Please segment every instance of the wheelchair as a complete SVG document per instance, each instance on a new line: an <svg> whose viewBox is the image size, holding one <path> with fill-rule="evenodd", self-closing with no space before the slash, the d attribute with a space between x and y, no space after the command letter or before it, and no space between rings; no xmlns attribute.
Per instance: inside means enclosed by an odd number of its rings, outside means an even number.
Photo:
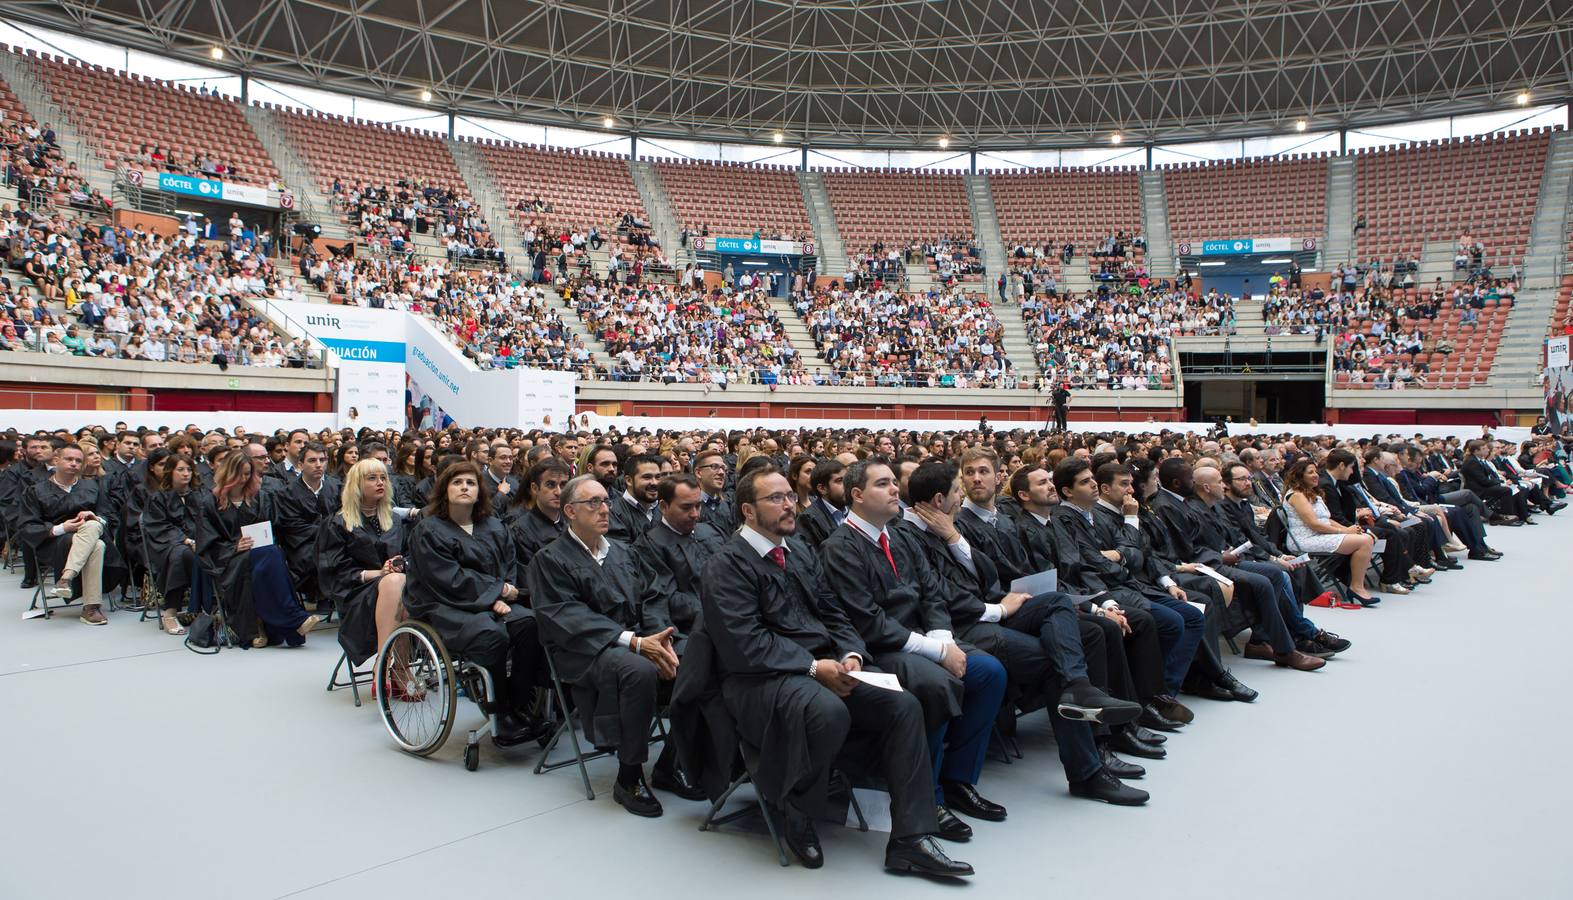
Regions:
<svg viewBox="0 0 1573 900"><path fill-rule="evenodd" d="M490 674L483 666L452 658L435 630L422 621L406 620L391 632L377 654L374 670L377 709L384 725L399 748L416 756L430 756L448 740L453 727L460 692L478 705L486 717L484 723L468 731L463 759L466 770L475 771L479 768L479 742L482 736L495 735L496 717L489 700L495 695Z"/></svg>

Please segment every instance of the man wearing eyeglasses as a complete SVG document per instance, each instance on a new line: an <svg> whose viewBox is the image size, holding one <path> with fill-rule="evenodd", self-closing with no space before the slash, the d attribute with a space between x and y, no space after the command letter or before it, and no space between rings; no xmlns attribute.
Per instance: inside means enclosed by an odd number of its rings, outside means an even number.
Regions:
<svg viewBox="0 0 1573 900"><path fill-rule="evenodd" d="M624 543L607 538L610 517L606 490L592 475L580 475L562 488L560 503L568 530L537 553L527 569L528 595L538 619L541 638L562 680L591 695L591 701L579 706L587 739L598 748L615 749L620 764L612 798L634 815L657 818L664 811L650 784L688 799L701 799L704 793L686 782L677 769L674 745L669 742L654 767L653 782L647 782L644 770L651 726L658 711L658 696L677 677L682 639L671 620L668 581L656 577L647 564Z"/></svg>
<svg viewBox="0 0 1573 900"><path fill-rule="evenodd" d="M727 469L723 454L718 451L708 451L700 454L695 460L694 473L698 478L702 492L700 500L701 522L711 526L722 536L729 536L737 530L738 524L733 504L726 494Z"/></svg>

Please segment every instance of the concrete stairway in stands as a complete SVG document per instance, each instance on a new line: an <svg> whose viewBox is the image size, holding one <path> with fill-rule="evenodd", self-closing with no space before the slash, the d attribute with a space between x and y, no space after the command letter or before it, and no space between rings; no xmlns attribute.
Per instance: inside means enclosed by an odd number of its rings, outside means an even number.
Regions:
<svg viewBox="0 0 1573 900"><path fill-rule="evenodd" d="M545 284L543 294L550 305L558 307L560 315L570 336L577 337L590 352L592 360L595 364L608 370L613 368L614 362L602 343L595 337L581 320L576 312L555 288Z"/></svg>
<svg viewBox="0 0 1573 900"><path fill-rule="evenodd" d="M448 139L444 142L458 169L492 231L493 238L502 249L511 267L517 268L526 266L525 249L517 224L510 214L508 200L496 188L498 181L491 172L482 155L466 142Z"/></svg>
<svg viewBox="0 0 1573 900"><path fill-rule="evenodd" d="M818 258L818 274L841 278L846 272L848 259L822 177L819 172L800 170L797 175L807 211L816 241Z"/></svg>
<svg viewBox="0 0 1573 900"><path fill-rule="evenodd" d="M990 296L998 296L997 282L1001 274L1008 271L1005 248L991 189L986 175L971 174L964 176L976 239L981 249L984 268L984 285Z"/></svg>
<svg viewBox="0 0 1573 900"><path fill-rule="evenodd" d="M1061 294L1069 293L1078 295L1095 289L1095 282L1090 273L1090 262L1088 257L1084 255L1071 257L1070 262L1062 267L1062 282L1058 287Z"/></svg>
<svg viewBox="0 0 1573 900"><path fill-rule="evenodd" d="M1013 307L998 310L998 317L1003 327L1003 348L1018 379L1030 380L1038 375L1039 369L1033 351L1033 342L1029 339L1019 310Z"/></svg>
<svg viewBox="0 0 1573 900"><path fill-rule="evenodd" d="M635 186L651 224L656 239L679 268L691 260L691 253L680 246L680 232L666 191L654 163L649 161L631 159L628 164Z"/></svg>
<svg viewBox="0 0 1573 900"><path fill-rule="evenodd" d="M1141 189L1143 216L1143 234L1147 242L1146 267L1148 273L1158 278L1171 279L1176 276L1176 264L1167 214L1167 204L1162 170L1148 170L1141 173Z"/></svg>
<svg viewBox="0 0 1573 900"><path fill-rule="evenodd" d="M322 236L332 240L348 240L349 234L342 217L333 208L331 199L320 190L315 175L289 141L282 125L271 110L255 105L246 105L241 109L248 122L277 168L285 186L293 192L296 202L297 221L317 225L322 229Z"/></svg>
<svg viewBox="0 0 1573 900"><path fill-rule="evenodd" d="M1329 159L1326 198L1326 221L1327 232L1320 249L1319 268L1324 271L1353 261L1353 230L1355 215L1355 159L1351 157Z"/></svg>
<svg viewBox="0 0 1573 900"><path fill-rule="evenodd" d="M805 368L810 374L819 373L829 374L833 371L832 367L820 357L819 350L804 320L800 318L789 300L771 296L769 300L771 308L782 324L783 331L801 357Z"/></svg>
<svg viewBox="0 0 1573 900"><path fill-rule="evenodd" d="M1573 135L1563 130L1552 135L1524 265L1522 283L1508 317L1488 382L1492 387L1519 388L1532 385L1543 361L1543 349L1560 287L1560 275L1566 260L1567 236L1569 232L1570 190L1573 186Z"/></svg>
<svg viewBox="0 0 1573 900"><path fill-rule="evenodd" d="M11 52L0 52L0 74L20 102L40 124L48 123L53 125L58 146L65 160L76 163L79 170L85 173L89 184L100 191L104 197L113 197L114 174L107 169L62 107L56 104L41 81L37 79L25 58Z"/></svg>

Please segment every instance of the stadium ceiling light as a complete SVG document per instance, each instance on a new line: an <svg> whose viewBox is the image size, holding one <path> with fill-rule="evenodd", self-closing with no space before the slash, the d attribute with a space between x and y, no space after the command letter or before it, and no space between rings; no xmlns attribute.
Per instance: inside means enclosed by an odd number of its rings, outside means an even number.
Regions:
<svg viewBox="0 0 1573 900"><path fill-rule="evenodd" d="M938 146L942 149L948 148L950 144L950 140L948 136L941 136L938 140Z"/></svg>
<svg viewBox="0 0 1573 900"><path fill-rule="evenodd" d="M614 128L616 124L616 120L611 116L605 116L602 123L604 128L609 129Z"/></svg>
<svg viewBox="0 0 1573 900"><path fill-rule="evenodd" d="M1518 106L1527 106L1530 104L1531 98L1530 94L1526 91L1522 91L1517 96L1516 101Z"/></svg>
<svg viewBox="0 0 1573 900"><path fill-rule="evenodd" d="M1110 142L1117 145L1122 143L1123 139L1123 134L1116 132L1110 135Z"/></svg>
<svg viewBox="0 0 1573 900"><path fill-rule="evenodd" d="M1308 130L1308 122L1303 118L1296 121L1295 126L1296 131L1302 133Z"/></svg>
<svg viewBox="0 0 1573 900"><path fill-rule="evenodd" d="M224 59L225 53L224 49L220 46L215 45L209 48L209 55L212 60L217 61Z"/></svg>
<svg viewBox="0 0 1573 900"><path fill-rule="evenodd" d="M773 143L780 144L784 142L784 134L780 131L776 131L772 136Z"/></svg>
<svg viewBox="0 0 1573 900"><path fill-rule="evenodd" d="M422 103L428 103L432 101L433 95L429 89L423 89L420 94L420 99Z"/></svg>

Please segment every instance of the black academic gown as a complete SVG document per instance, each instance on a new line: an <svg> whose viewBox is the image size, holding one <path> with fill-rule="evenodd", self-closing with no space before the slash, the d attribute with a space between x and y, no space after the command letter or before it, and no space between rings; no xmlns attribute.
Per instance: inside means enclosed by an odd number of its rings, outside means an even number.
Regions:
<svg viewBox="0 0 1573 900"><path fill-rule="evenodd" d="M49 468L44 465L34 465L24 460L13 463L0 474L0 511L3 511L11 534L18 534L17 521L24 491L49 477Z"/></svg>
<svg viewBox="0 0 1573 900"><path fill-rule="evenodd" d="M499 480L495 476L490 468L483 468L482 482L489 493L492 505L493 515L500 517L505 521L511 521L517 514L517 506L524 501L519 478L510 474ZM506 491L499 490L499 486L506 483L508 487Z"/></svg>
<svg viewBox="0 0 1573 900"><path fill-rule="evenodd" d="M185 548L184 540L197 541L198 523L204 505L211 505L214 499L211 493L195 488L182 493L174 491L158 491L148 497L141 519L141 532L144 537L150 571L159 579L159 591L166 597L182 597L191 587L191 563L196 551Z"/></svg>
<svg viewBox="0 0 1573 900"><path fill-rule="evenodd" d="M450 653L490 667L501 661L489 655L497 649L489 643L495 622L492 606L501 598L503 588L515 575L514 545L505 526L493 515L474 522L471 534L444 517L422 517L408 540L405 598L405 606L411 617L428 623L437 631ZM510 611L503 621L509 623L534 617L528 606L522 603L509 603ZM485 645L484 658L475 651Z"/></svg>
<svg viewBox="0 0 1573 900"><path fill-rule="evenodd" d="M14 525L23 542L34 548L40 565L48 567L58 574L66 561L73 538L72 534L52 535L52 527L75 517L79 512L92 511L104 522L103 540L105 544L102 587L106 594L121 583L124 576L124 565L116 548L115 535L119 512L110 493L98 479L79 479L69 493L47 475L43 479L25 486L20 497L19 512Z"/></svg>
<svg viewBox="0 0 1573 900"><path fill-rule="evenodd" d="M670 580L670 606L673 622L684 632L691 632L700 614L699 577L708 558L726 541L715 528L701 521L689 535L681 535L661 521L646 532L634 543L634 549L657 576Z"/></svg>
<svg viewBox="0 0 1573 900"><path fill-rule="evenodd" d="M1007 585L1019 578L1034 574L1042 569L1033 568L1026 551L1022 544L1017 524L1002 514L998 514L995 523L991 524L964 506L955 516L955 524L972 547L982 550L997 567L999 580Z"/></svg>
<svg viewBox="0 0 1573 900"><path fill-rule="evenodd" d="M320 489L314 493L298 475L283 488L275 492L275 539L284 555L296 590L313 599L319 599L318 567L314 557L319 528L322 522L339 511L342 495L342 484L331 476L324 476Z"/></svg>
<svg viewBox="0 0 1573 900"><path fill-rule="evenodd" d="M619 747L636 736L624 735L619 714L622 704L616 666L599 664L611 653L623 652L618 640L625 630L643 636L674 626L669 609L669 596L661 591L662 583L636 554L620 541L608 539L607 555L599 565L571 532L566 532L536 554L526 573L529 592L538 619L542 643L550 650L560 678L575 687L588 737L596 747ZM673 641L681 657L681 639Z"/></svg>
<svg viewBox="0 0 1573 900"><path fill-rule="evenodd" d="M702 500L700 511L700 521L714 529L718 535L724 538L729 537L736 532L740 524L738 520L733 500L727 496L711 497L708 501Z"/></svg>
<svg viewBox="0 0 1573 900"><path fill-rule="evenodd" d="M825 507L823 501L816 498L806 509L798 513L796 524L797 534L805 543L817 548L834 532L837 526L835 520Z"/></svg>
<svg viewBox="0 0 1573 900"><path fill-rule="evenodd" d="M1058 567L1055 530L1052 519L1044 523L1040 523L1031 511L1022 508L1020 516L1016 520L1017 530L1029 563L1034 572L1041 572Z"/></svg>
<svg viewBox="0 0 1573 900"><path fill-rule="evenodd" d="M545 517L533 504L528 510L517 515L509 525L510 533L515 546L516 584L528 602L528 588L527 569L535 554L566 531L566 521L560 517L555 523Z"/></svg>
<svg viewBox="0 0 1573 900"><path fill-rule="evenodd" d="M197 523L197 555L213 582L215 592L224 611L226 624L235 634L240 646L246 646L257 633L257 607L259 600L253 592L251 551L237 552L235 548L242 535L243 526L274 520L276 511L273 494L261 490L256 496L237 506L216 499L200 508ZM262 598L263 602L276 602L281 605L294 604L296 599L290 598Z"/></svg>
<svg viewBox="0 0 1573 900"><path fill-rule="evenodd" d="M337 639L353 664L358 665L377 653L375 610L381 575L370 581L361 581L360 572L367 570L381 570L388 560L405 554L410 533L403 518L395 515L390 528L384 530L375 517L365 519L352 531L346 528L342 515L335 514L320 526L314 545L319 601L330 602L342 617Z"/></svg>
<svg viewBox="0 0 1573 900"><path fill-rule="evenodd" d="M631 545L659 519L659 513L653 506L649 516L638 505L629 502L621 493L617 493L609 500L609 527L606 538Z"/></svg>
<svg viewBox="0 0 1573 900"><path fill-rule="evenodd" d="M425 497L418 488L421 482L412 475L402 474L396 474L392 476L393 490L393 502L396 507L407 508L423 508L425 504Z"/></svg>
<svg viewBox="0 0 1573 900"><path fill-rule="evenodd" d="M882 670L896 674L903 686L918 698L924 707L926 727L930 731L962 713L964 687L960 679L955 678L938 663L903 649L912 632L955 631L946 603L946 588L929 565L919 544L899 529L887 529L895 572L879 547L851 525L838 526L819 548L826 582L874 657L871 661Z"/></svg>

